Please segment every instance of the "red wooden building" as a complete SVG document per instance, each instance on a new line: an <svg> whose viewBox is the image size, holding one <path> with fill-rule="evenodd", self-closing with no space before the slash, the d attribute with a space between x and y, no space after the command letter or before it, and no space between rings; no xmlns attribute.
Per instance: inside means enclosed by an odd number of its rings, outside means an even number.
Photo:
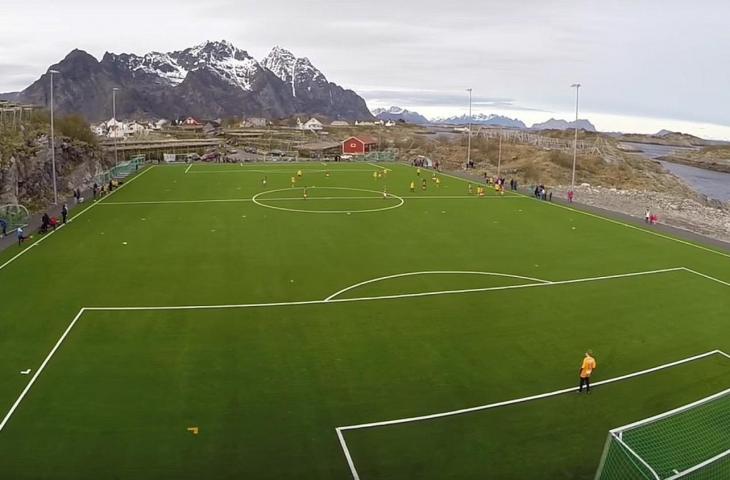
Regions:
<svg viewBox="0 0 730 480"><path fill-rule="evenodd" d="M350 137L342 142L342 150L343 154L356 155L362 155L377 150L378 141L375 137L364 135Z"/></svg>

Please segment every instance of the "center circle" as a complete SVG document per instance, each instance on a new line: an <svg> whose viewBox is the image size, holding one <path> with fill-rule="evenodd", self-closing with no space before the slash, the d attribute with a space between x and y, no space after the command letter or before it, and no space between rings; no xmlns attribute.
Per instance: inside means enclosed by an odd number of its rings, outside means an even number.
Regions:
<svg viewBox="0 0 730 480"><path fill-rule="evenodd" d="M267 203L267 199L259 197L269 194L288 191L297 192L303 192L303 188L295 187L265 191L257 194L252 197L252 201L257 205L267 208L284 211L303 213L328 214L340 214L361 213L378 212L390 210L401 207L405 202L402 197L389 193L385 193L385 200L397 200L398 203L378 208L353 209L339 210L320 210L293 208L278 206ZM368 193L378 195L372 197L372 200L383 201L383 192L373 190L345 187L309 187L307 191L318 190L339 190ZM268 199L269 202L280 201L294 201L296 200L304 202L318 198L315 197L305 200L303 196L300 198L274 198ZM353 199L364 200L368 200L369 198L343 196L339 197L326 198L325 201L332 201Z"/></svg>

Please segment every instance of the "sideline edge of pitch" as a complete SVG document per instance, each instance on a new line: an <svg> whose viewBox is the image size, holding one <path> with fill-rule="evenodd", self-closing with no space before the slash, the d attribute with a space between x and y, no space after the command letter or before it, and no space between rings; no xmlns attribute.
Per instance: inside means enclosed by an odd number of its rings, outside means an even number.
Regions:
<svg viewBox="0 0 730 480"><path fill-rule="evenodd" d="M726 257L730 259L730 254L692 242L650 230L634 225L582 210L557 203L551 202L544 202L555 207L564 209L573 212L602 220L652 235L668 240L672 241ZM454 175L442 172L438 172L442 175L472 184L470 180ZM530 198L530 196L519 192L509 192L512 194L526 198Z"/></svg>
<svg viewBox="0 0 730 480"><path fill-rule="evenodd" d="M68 222L70 222L77 218L95 206L101 204L112 195L153 169L156 165L152 165L129 180L130 181L125 182L115 190L105 197L93 202L85 208L69 218ZM0 271L33 248L52 236L66 226L65 224L61 224L57 229L47 233L36 241L8 260L0 265Z"/></svg>

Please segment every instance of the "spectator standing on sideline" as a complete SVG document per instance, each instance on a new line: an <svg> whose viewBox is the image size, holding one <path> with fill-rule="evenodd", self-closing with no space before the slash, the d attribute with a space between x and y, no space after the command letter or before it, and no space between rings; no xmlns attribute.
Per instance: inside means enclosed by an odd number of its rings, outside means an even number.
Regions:
<svg viewBox="0 0 730 480"><path fill-rule="evenodd" d="M568 197L569 203L573 203L574 196L574 192L572 190L568 192Z"/></svg>
<svg viewBox="0 0 730 480"><path fill-rule="evenodd" d="M650 209L647 207L645 210L645 223L649 224L651 216Z"/></svg>
<svg viewBox="0 0 730 480"><path fill-rule="evenodd" d="M2 231L2 236L1 234L0 238L7 236L7 223L5 220L1 219L0 220L0 227Z"/></svg>
<svg viewBox="0 0 730 480"><path fill-rule="evenodd" d="M95 183L94 182L92 191L93 193L93 198L96 199L98 195L99 191L99 187L97 183Z"/></svg>
<svg viewBox="0 0 730 480"><path fill-rule="evenodd" d="M19 247L26 239L23 229L22 227L18 227L16 233L17 233L18 243Z"/></svg>
<svg viewBox="0 0 730 480"><path fill-rule="evenodd" d="M62 220L63 224L66 224L67 222L68 210L67 204L64 204L61 211L62 216Z"/></svg>

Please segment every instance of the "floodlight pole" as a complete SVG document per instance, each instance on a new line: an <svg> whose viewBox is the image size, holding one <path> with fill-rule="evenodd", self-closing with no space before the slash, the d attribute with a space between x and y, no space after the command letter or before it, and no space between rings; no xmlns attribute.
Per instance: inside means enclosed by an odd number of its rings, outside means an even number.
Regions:
<svg viewBox="0 0 730 480"><path fill-rule="evenodd" d="M50 78L50 131L51 135L50 141L51 149L52 171L53 188L54 198L54 205L58 205L57 182L57 178L55 158L55 143L54 120L54 82L53 84L54 74L61 73L56 70L49 70Z"/></svg>
<svg viewBox="0 0 730 480"><path fill-rule="evenodd" d="M578 129L579 103L579 90L582 84L576 83L570 86L576 89L576 102L575 107L576 111L575 116L575 126L574 147L574 151L572 167L571 191L574 195L575 185L575 175L576 171L577 151Z"/></svg>
<svg viewBox="0 0 730 480"><path fill-rule="evenodd" d="M114 87L112 91L113 108L114 132L114 148L115 166L118 166L117 141L118 131L118 123L116 119L116 93L120 88Z"/></svg>
<svg viewBox="0 0 730 480"><path fill-rule="evenodd" d="M497 178L501 178L500 176L501 166L502 146L503 129L500 129L499 143L498 160L498 165Z"/></svg>
<svg viewBox="0 0 730 480"><path fill-rule="evenodd" d="M469 105L468 128L468 139L467 160L467 168L470 163L471 153L471 146L472 124L472 88L469 88L466 90L469 94Z"/></svg>

